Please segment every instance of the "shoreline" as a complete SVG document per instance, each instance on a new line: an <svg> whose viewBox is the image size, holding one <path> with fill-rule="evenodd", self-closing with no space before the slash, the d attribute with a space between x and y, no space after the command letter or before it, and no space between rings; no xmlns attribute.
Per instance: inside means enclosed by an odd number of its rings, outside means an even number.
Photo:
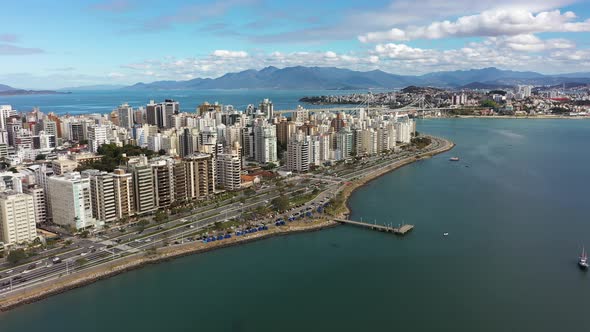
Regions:
<svg viewBox="0 0 590 332"><path fill-rule="evenodd" d="M157 264L182 257L245 244L275 237L318 231L340 225L332 220L321 219L313 222L297 221L289 224L285 227L273 227L268 232L252 234L245 237L233 237L225 241L205 244L199 241L170 247L159 248L153 256L149 256L145 251L131 255L119 261L102 263L78 274L73 274L56 280L50 279L32 287L23 289L0 299L0 313L9 311L20 306L40 301L55 295L61 294L71 290L83 287L118 275L126 272L139 269L153 264ZM349 201L352 193L358 189L388 173L417 161L451 150L456 144L442 138L436 138L445 142L445 146L440 149L422 154L417 158L408 158L375 170L361 178L351 181L337 193L343 195L343 212L338 213L337 217L347 217L351 212Z"/></svg>
<svg viewBox="0 0 590 332"><path fill-rule="evenodd" d="M392 164L384 167L384 168L373 171L370 176L367 176L356 180L343 190L344 207L345 211L339 217L349 217L353 209L350 206L350 198L355 191L367 185L371 182L391 172L408 165L420 160L429 158L436 155L449 151L455 147L455 143L443 138L437 138L447 143L447 145L439 150L434 151L421 155L419 158L409 159L402 161L398 164Z"/></svg>

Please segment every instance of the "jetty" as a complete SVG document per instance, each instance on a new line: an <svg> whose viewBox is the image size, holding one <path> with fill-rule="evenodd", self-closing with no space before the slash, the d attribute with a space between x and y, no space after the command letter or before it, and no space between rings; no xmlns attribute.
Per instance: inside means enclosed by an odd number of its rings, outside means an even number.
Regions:
<svg viewBox="0 0 590 332"><path fill-rule="evenodd" d="M340 223L347 224L379 231L391 233L399 235L404 235L414 229L414 225L406 224L396 227L386 225L374 224L344 219L335 219L333 220Z"/></svg>

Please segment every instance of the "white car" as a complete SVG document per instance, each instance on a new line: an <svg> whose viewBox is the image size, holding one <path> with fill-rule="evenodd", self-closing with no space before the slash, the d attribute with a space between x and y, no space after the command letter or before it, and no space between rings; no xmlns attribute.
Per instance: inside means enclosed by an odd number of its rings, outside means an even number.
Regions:
<svg viewBox="0 0 590 332"><path fill-rule="evenodd" d="M6 274L9 274L13 272L13 270L8 270L10 271L6 271Z"/></svg>
<svg viewBox="0 0 590 332"><path fill-rule="evenodd" d="M152 240L153 239L149 238L144 241L145 242L151 242Z"/></svg>
<svg viewBox="0 0 590 332"><path fill-rule="evenodd" d="M79 255L81 256L82 256L82 257L87 255L89 253L87 252L83 252Z"/></svg>

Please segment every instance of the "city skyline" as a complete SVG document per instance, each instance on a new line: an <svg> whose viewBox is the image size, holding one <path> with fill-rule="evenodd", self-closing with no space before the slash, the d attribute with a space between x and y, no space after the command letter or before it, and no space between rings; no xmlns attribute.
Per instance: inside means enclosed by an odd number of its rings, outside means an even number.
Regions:
<svg viewBox="0 0 590 332"><path fill-rule="evenodd" d="M0 35L0 83L22 88L58 88L98 84L129 84L161 80L217 77L226 73L269 66L330 66L360 70L378 69L395 74L420 74L433 71L494 67L515 70L531 70L549 74L590 71L588 36L590 29L590 6L582 1L459 1L449 4L432 1L423 2L393 1L314 3L303 1L298 4L255 0L232 0L221 3L206 1L191 3L184 1L170 1L165 3L125 0L85 1L73 4L11 3L4 5L7 14Z"/></svg>

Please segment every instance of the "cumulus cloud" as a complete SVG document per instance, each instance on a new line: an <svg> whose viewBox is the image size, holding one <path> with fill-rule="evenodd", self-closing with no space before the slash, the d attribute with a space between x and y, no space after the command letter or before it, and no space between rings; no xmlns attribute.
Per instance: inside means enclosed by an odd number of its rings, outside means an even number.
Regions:
<svg viewBox="0 0 590 332"><path fill-rule="evenodd" d="M213 56L221 58L243 58L248 57L248 53L244 51L240 51L220 50L215 50L212 54Z"/></svg>
<svg viewBox="0 0 590 332"><path fill-rule="evenodd" d="M422 25L452 17L463 16L467 14L475 14L488 10L496 9L519 10L527 10L533 12L547 11L561 8L584 0L456 0L452 1L430 0L391 0L386 5L377 7L371 6L371 9L356 8L346 11L341 15L330 15L330 19L320 25L275 33L258 34L249 38L254 42L275 43L308 43L312 44L332 40L344 40L366 34L372 31L386 32L396 37L381 41L402 41L396 34L400 32L390 28L413 25Z"/></svg>
<svg viewBox="0 0 590 332"><path fill-rule="evenodd" d="M486 11L479 14L461 17L455 21L437 21L425 26L411 26L405 29L394 28L389 30L372 32L359 36L359 40L366 43L373 42L404 41L418 39L438 39L452 37L495 36L510 36L543 32L581 32L590 31L590 19L585 21L575 21L576 15L570 11L563 13L558 10L540 12L535 14L525 10L515 9L499 9Z"/></svg>

